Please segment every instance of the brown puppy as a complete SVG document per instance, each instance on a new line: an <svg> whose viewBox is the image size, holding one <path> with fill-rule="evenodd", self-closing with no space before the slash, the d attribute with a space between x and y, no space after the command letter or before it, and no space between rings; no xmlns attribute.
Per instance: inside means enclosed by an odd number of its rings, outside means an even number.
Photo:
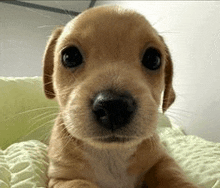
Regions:
<svg viewBox="0 0 220 188"><path fill-rule="evenodd" d="M157 119L161 96L164 90L163 105L164 113L176 98L172 86L172 64L169 52L163 40L145 18L136 12L125 10L119 7L99 7L87 10L72 20L64 27L58 28L52 35L47 45L44 60L44 85L45 93L48 98L56 98L60 106L60 111L52 132L49 148L50 163L49 168L49 188L60 188L132 188L136 187L165 188L197 188L193 184L187 181L181 170L175 162L166 152L160 142L156 132Z"/></svg>

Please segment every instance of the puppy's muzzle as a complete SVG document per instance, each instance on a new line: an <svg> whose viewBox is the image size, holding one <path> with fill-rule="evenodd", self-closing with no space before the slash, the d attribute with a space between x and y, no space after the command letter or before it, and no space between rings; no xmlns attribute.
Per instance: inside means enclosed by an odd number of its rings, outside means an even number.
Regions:
<svg viewBox="0 0 220 188"><path fill-rule="evenodd" d="M119 93L109 90L107 91L103 91L97 94L94 99L93 104L93 113L99 125L113 132L120 128L124 127L130 123L132 119L137 108L136 102L135 101L133 97L128 93Z"/></svg>

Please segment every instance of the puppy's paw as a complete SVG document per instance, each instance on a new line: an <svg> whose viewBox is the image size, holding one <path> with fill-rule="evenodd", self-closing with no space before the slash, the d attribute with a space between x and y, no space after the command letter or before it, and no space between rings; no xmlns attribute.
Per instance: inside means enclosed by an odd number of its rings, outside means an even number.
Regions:
<svg viewBox="0 0 220 188"><path fill-rule="evenodd" d="M185 185L177 185L179 186L175 185L161 185L155 187L157 188L201 188L199 186L189 183Z"/></svg>
<svg viewBox="0 0 220 188"><path fill-rule="evenodd" d="M51 179L49 182L48 188L98 188L98 186L97 186L93 183L86 180L61 180Z"/></svg>

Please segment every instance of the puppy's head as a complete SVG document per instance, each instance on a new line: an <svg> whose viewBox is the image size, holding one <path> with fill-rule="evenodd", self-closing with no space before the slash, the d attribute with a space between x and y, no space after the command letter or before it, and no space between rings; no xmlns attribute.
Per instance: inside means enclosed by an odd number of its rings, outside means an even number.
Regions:
<svg viewBox="0 0 220 188"><path fill-rule="evenodd" d="M118 7L100 7L87 10L69 22L65 27L61 27L54 31L48 42L45 53L44 60L44 85L45 93L48 98L56 98L60 106L61 115L68 133L72 136L76 138L95 145L107 145L115 143L120 144L133 143L137 143L153 135L156 128L157 120L158 108L160 104L161 95L164 91L163 102L163 112L173 103L175 96L172 86L172 77L173 71L171 59L168 49L163 40L145 18L141 15L135 12L122 9Z"/></svg>

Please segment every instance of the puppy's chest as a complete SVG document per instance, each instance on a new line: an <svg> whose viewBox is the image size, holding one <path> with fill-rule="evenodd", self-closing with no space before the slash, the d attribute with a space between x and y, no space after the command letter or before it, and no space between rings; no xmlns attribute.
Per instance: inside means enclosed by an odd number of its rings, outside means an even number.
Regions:
<svg viewBox="0 0 220 188"><path fill-rule="evenodd" d="M88 149L85 155L91 166L94 172L94 178L96 182L99 186L101 188L134 188L135 183L136 181L136 177L132 176L131 176L127 173L127 169L129 165L129 164L128 160L135 150L133 149L124 150L117 149L119 150L113 149L90 149L92 148Z"/></svg>

